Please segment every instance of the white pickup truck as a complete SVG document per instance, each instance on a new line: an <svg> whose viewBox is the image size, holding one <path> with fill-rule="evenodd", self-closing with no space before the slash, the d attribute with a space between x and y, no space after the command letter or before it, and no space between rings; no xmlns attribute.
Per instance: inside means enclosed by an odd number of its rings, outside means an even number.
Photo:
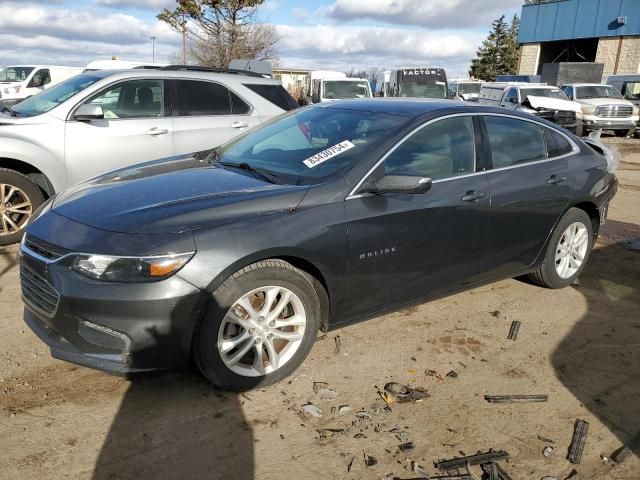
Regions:
<svg viewBox="0 0 640 480"><path fill-rule="evenodd" d="M610 85L581 83L563 85L561 89L569 99L582 104L583 124L583 130L586 132L600 129L611 130L619 137L625 137L633 134L639 119L638 107L634 106L632 102L624 99L618 90Z"/></svg>

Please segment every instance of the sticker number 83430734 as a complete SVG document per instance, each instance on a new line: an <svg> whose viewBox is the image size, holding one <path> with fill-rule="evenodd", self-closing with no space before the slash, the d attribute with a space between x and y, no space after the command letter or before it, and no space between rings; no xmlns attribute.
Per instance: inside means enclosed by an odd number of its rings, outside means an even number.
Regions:
<svg viewBox="0 0 640 480"><path fill-rule="evenodd" d="M353 143L347 140L344 141L339 143L312 156L302 162L309 168L312 168L356 146Z"/></svg>

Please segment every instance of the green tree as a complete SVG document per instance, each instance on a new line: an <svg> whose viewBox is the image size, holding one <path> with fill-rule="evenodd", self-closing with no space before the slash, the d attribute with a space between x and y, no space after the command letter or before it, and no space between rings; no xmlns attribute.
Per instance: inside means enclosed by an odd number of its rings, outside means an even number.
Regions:
<svg viewBox="0 0 640 480"><path fill-rule="evenodd" d="M278 32L273 25L256 22L256 12L265 0L177 0L177 6L174 10L165 9L158 15L158 19L165 22L173 29L182 34L186 44L184 48L190 60L197 64L216 67L226 67L233 58L268 60L277 59L276 46L279 40Z"/></svg>
<svg viewBox="0 0 640 480"><path fill-rule="evenodd" d="M518 46L517 39L519 24L519 19L515 14L510 25L505 20L504 15L492 22L492 29L489 35L483 42L481 47L477 50L476 58L472 60L470 71L471 76L487 81L494 81L498 75L507 74L515 74L517 69L519 47Z"/></svg>

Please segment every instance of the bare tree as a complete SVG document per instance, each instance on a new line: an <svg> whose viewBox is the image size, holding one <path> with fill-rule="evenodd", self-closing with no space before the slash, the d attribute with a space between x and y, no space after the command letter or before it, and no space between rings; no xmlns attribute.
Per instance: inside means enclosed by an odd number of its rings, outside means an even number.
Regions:
<svg viewBox="0 0 640 480"><path fill-rule="evenodd" d="M186 55L190 63L218 67L226 67L233 58L265 60L274 60L278 58L276 47L279 40L279 35L274 25L259 23L255 20L257 9L265 0L177 0L178 6L173 10L166 9L157 17L169 25L176 31L182 33L186 32Z"/></svg>

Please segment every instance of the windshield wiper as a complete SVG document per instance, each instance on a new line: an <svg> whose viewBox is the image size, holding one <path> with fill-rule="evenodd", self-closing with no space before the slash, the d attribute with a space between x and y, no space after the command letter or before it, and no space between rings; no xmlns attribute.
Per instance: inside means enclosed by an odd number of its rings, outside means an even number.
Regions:
<svg viewBox="0 0 640 480"><path fill-rule="evenodd" d="M268 170L256 168L245 162L238 163L222 161L218 159L216 163L223 166L233 168L237 168L242 170L247 171L257 176L270 183L278 183L274 180L280 176L276 173Z"/></svg>

